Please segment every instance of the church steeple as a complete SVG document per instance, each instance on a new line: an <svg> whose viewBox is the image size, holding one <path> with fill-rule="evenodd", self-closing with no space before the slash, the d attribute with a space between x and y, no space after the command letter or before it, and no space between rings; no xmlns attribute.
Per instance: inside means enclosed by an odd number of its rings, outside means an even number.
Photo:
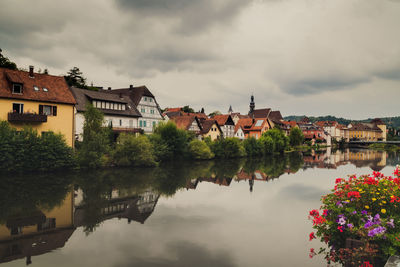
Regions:
<svg viewBox="0 0 400 267"><path fill-rule="evenodd" d="M230 105L228 112L228 114L232 114L233 112L232 106Z"/></svg>
<svg viewBox="0 0 400 267"><path fill-rule="evenodd" d="M249 115L250 115L254 112L255 106L254 97L252 94L251 96L250 108Z"/></svg>

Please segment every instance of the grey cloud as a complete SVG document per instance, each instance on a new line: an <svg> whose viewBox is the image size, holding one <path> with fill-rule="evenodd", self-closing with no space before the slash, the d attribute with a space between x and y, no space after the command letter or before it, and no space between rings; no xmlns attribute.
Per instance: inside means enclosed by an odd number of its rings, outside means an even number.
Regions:
<svg viewBox="0 0 400 267"><path fill-rule="evenodd" d="M135 15L142 15L146 17L162 17L178 21L178 25L175 31L184 34L193 34L207 29L212 25L229 21L233 18L247 5L253 1L251 0L170 0L166 1L160 0L117 0L117 5L123 10L127 10L135 13Z"/></svg>

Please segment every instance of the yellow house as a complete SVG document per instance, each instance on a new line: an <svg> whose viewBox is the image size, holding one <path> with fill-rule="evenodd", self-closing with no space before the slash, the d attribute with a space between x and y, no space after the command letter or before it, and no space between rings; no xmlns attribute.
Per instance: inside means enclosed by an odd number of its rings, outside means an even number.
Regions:
<svg viewBox="0 0 400 267"><path fill-rule="evenodd" d="M378 119L374 119L371 123L359 123L352 125L348 128L349 134L349 139L365 141L386 141L386 126L382 121Z"/></svg>
<svg viewBox="0 0 400 267"><path fill-rule="evenodd" d="M29 71L11 70L0 67L0 120L8 121L13 127L19 129L25 125L29 125L40 134L50 131L57 133L61 133L64 137L68 145L74 147L74 111L75 99L73 95L65 81L64 77L45 74L34 73L32 65Z"/></svg>
<svg viewBox="0 0 400 267"><path fill-rule="evenodd" d="M223 135L223 133L220 127L216 121L212 119L201 120L202 127L201 134L203 138L210 137L213 141L219 138Z"/></svg>

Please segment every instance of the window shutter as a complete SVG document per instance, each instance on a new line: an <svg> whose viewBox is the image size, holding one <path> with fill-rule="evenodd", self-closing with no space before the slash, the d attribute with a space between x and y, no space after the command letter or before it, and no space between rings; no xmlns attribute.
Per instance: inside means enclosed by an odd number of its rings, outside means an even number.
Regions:
<svg viewBox="0 0 400 267"><path fill-rule="evenodd" d="M57 116L57 106L53 106L53 116Z"/></svg>
<svg viewBox="0 0 400 267"><path fill-rule="evenodd" d="M43 114L43 105L39 105L39 114Z"/></svg>

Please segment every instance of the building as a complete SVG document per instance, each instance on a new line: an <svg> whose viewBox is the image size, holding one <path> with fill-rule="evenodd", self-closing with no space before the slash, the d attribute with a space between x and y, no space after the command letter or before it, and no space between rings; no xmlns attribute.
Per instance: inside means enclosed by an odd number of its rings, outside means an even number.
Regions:
<svg viewBox="0 0 400 267"><path fill-rule="evenodd" d="M368 123L360 123L350 124L348 125L349 137L350 140L369 141L386 141L386 125L379 119L375 119Z"/></svg>
<svg viewBox="0 0 400 267"><path fill-rule="evenodd" d="M84 120L84 114L87 104L92 104L94 107L99 109L104 115L105 126L111 126L116 135L121 132L136 133L142 131L138 126L138 119L141 118L141 115L130 98L125 95L111 94L103 90L96 91L72 87L71 90L74 95L76 100L75 137L78 140L82 140Z"/></svg>
<svg viewBox="0 0 400 267"><path fill-rule="evenodd" d="M339 141L343 138L344 138L344 135L341 134L341 130L342 128L343 127L339 126L339 123L335 121L319 121L315 123L318 126L324 129L324 131L330 135L334 140Z"/></svg>
<svg viewBox="0 0 400 267"><path fill-rule="evenodd" d="M223 133L220 127L217 122L213 119L208 119L206 120L201 120L201 127L202 129L200 133L203 139L209 137L213 140L213 141L222 137L223 135Z"/></svg>
<svg viewBox="0 0 400 267"><path fill-rule="evenodd" d="M29 125L40 133L51 131L62 134L65 138L67 144L72 147L74 146L74 129L75 125L74 120L74 110L75 100L73 95L65 81L64 77L45 74L34 73L34 67L30 66L29 71L11 70L0 67L0 120L8 121L13 127L21 128L25 125Z"/></svg>
<svg viewBox="0 0 400 267"><path fill-rule="evenodd" d="M111 90L107 90L107 92L112 94L116 94L123 97L129 97L139 112L140 112L141 116L138 120L138 127L142 129L146 133L152 133L155 126L159 124L163 120L163 116L161 114L161 110L154 96L146 86L135 87L131 84L129 88L115 89Z"/></svg>
<svg viewBox="0 0 400 267"><path fill-rule="evenodd" d="M194 133L197 135L199 135L202 129L202 127L199 119L195 116L176 116L178 117L173 117L169 119L174 122L176 124L177 128L189 131Z"/></svg>
<svg viewBox="0 0 400 267"><path fill-rule="evenodd" d="M235 124L231 116L232 115L216 115L212 118L217 121L223 132L223 134L224 138L229 137L234 137L235 133Z"/></svg>

